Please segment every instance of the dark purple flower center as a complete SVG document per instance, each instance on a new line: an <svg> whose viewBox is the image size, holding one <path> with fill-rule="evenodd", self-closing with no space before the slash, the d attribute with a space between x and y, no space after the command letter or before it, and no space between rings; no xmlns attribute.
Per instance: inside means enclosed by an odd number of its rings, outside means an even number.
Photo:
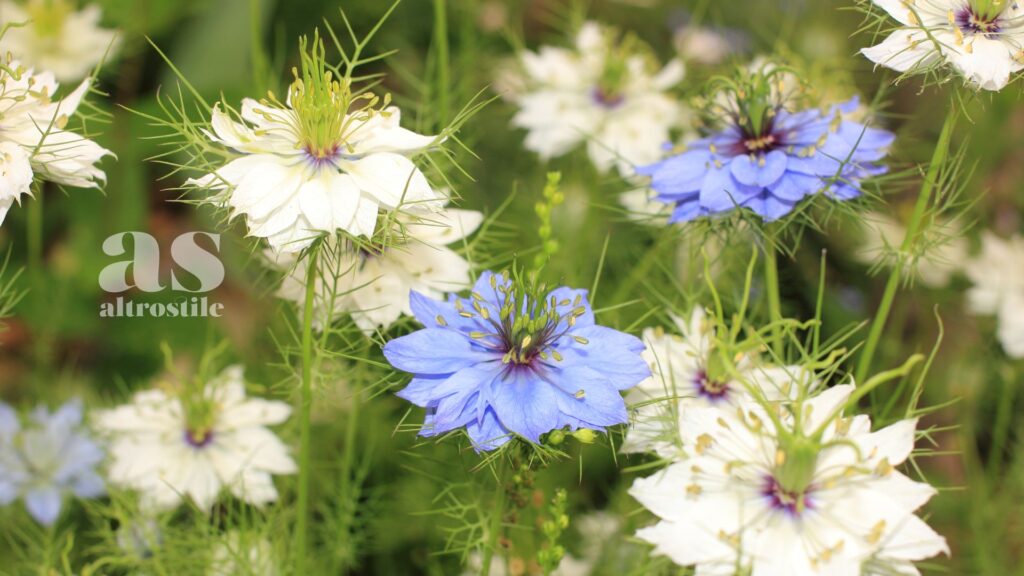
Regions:
<svg viewBox="0 0 1024 576"><path fill-rule="evenodd" d="M593 89L592 94L592 98L594 102L601 106L609 109L613 109L621 105L625 101L625 96L621 93L608 90L599 86Z"/></svg>
<svg viewBox="0 0 1024 576"><path fill-rule="evenodd" d="M195 448L200 449L204 448L213 441L214 435L212 430L186 430L184 433L184 438L187 444Z"/></svg>
<svg viewBox="0 0 1024 576"><path fill-rule="evenodd" d="M754 129L736 122L739 129L739 138L725 146L721 152L731 157L743 155L763 155L778 149L788 147L786 132L777 128L773 117L764 124L760 129Z"/></svg>
<svg viewBox="0 0 1024 576"><path fill-rule="evenodd" d="M954 21L957 26L964 35L981 34L987 36L997 34L1000 30L1000 19L1001 15L988 16L976 13L970 6L965 6L955 13L954 17Z"/></svg>
<svg viewBox="0 0 1024 576"><path fill-rule="evenodd" d="M807 510L813 508L813 503L810 497L813 487L809 487L801 492L788 491L778 482L774 476L766 476L762 489L762 493L769 501L773 509L784 512L797 518Z"/></svg>
<svg viewBox="0 0 1024 576"><path fill-rule="evenodd" d="M337 144L325 149L315 149L308 145L304 149L307 159L315 168L325 167L333 164L334 160L338 158L340 150Z"/></svg>
<svg viewBox="0 0 1024 576"><path fill-rule="evenodd" d="M542 363L551 360L559 362L563 359L555 344L575 328L577 318L586 313L588 308L582 304L582 295L577 295L575 300L565 299L558 301L554 295L549 300L535 294L543 293L543 289L533 291L519 290L508 284L493 284L500 300L492 304L474 291L469 307L457 299L455 306L460 315L469 318L479 316L491 330L470 332L469 336L479 345L495 353L500 353L508 371L523 369L538 370L542 368ZM587 339L580 336L572 336L580 344L587 344Z"/></svg>
<svg viewBox="0 0 1024 576"><path fill-rule="evenodd" d="M721 382L711 379L705 371L701 370L696 374L695 381L699 395L713 402L724 400L727 396L729 392L729 387L727 382Z"/></svg>

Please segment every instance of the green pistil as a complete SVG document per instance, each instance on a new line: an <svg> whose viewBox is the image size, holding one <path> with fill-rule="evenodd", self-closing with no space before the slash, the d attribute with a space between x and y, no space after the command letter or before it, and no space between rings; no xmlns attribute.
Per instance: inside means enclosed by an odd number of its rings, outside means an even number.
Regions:
<svg viewBox="0 0 1024 576"><path fill-rule="evenodd" d="M198 382L196 385L188 387L183 393L181 400L185 418L186 433L193 444L202 445L206 443L213 432L220 409L219 404L205 393L205 387Z"/></svg>
<svg viewBox="0 0 1024 576"><path fill-rule="evenodd" d="M983 23L989 23L999 17L1008 4L1009 0L970 0L971 11L975 17Z"/></svg>
<svg viewBox="0 0 1024 576"><path fill-rule="evenodd" d="M785 492L789 494L802 495L807 491L813 481L821 448L818 442L799 434L793 434L780 438L780 446L776 458L775 469L773 475Z"/></svg>
<svg viewBox="0 0 1024 576"><path fill-rule="evenodd" d="M45 37L57 37L62 33L66 19L73 11L72 5L65 0L34 0L25 7L34 28L39 35Z"/></svg>
<svg viewBox="0 0 1024 576"><path fill-rule="evenodd" d="M350 141L357 127L377 114L385 114L384 110L390 103L390 94L382 99L368 92L357 94L353 92L351 79L347 78L338 79L326 61L324 44L317 31L311 46L305 37L300 40L301 67L293 70L294 80L288 89L289 103L295 115L295 128L299 148L304 150L315 161L329 160L340 154L353 152ZM272 93L260 102L269 107L286 108ZM258 111L269 119L275 119L270 111Z"/></svg>
<svg viewBox="0 0 1024 576"><path fill-rule="evenodd" d="M627 34L618 42L614 32L606 29L605 36L607 43L607 54L597 88L597 95L602 102L609 105L618 103L622 100L626 85L629 81L629 61L635 56L640 55L650 61L652 57L650 49L633 34Z"/></svg>
<svg viewBox="0 0 1024 576"><path fill-rule="evenodd" d="M469 317L479 316L493 327L493 332L471 332L470 336L484 345L504 352L502 360L505 364L528 365L536 359L562 361L562 354L550 347L576 325L577 319L586 313L586 307L582 305L582 296L578 294L574 300L564 299L559 301L554 297L544 298L546 287L521 278L509 283L509 274L505 272L499 285L496 275L491 277L491 286L501 298L500 310L495 315L486 305L482 296L474 292L471 296L472 310L467 310L460 300L455 303L460 316ZM581 345L588 345L588 340L581 336L573 336L574 340ZM558 309L568 307L569 311L563 314ZM565 327L561 327L564 319Z"/></svg>
<svg viewBox="0 0 1024 576"><path fill-rule="evenodd" d="M755 153L769 149L775 144L771 135L771 128L778 112L784 108L786 98L791 95L785 94L782 83L786 69L779 67L770 68L766 66L759 70L753 72L740 68L732 77L720 77L713 79L711 83L713 94L708 100L712 104L711 115L713 120L720 119L723 112L751 138L747 141L748 152ZM721 110L723 104L727 109Z"/></svg>

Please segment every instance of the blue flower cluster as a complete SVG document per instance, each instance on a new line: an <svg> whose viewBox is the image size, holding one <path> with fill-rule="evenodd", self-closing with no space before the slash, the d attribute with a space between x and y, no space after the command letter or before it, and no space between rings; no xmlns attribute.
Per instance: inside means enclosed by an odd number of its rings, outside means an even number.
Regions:
<svg viewBox="0 0 1024 576"><path fill-rule="evenodd" d="M774 221L788 214L806 197L820 193L839 200L847 200L861 195L860 182L865 178L886 173L887 167L876 163L885 157L895 137L893 133L843 119L860 105L856 98L827 111L812 109L793 113L780 106L758 130L750 130L751 123L734 120L718 133L689 144L683 152L651 165L638 168L638 174L649 176L658 200L675 206L670 222L683 222L706 216L723 214L738 208L748 208L766 221Z"/></svg>
<svg viewBox="0 0 1024 576"><path fill-rule="evenodd" d="M477 281L469 299L452 296L445 302L435 301L413 291L410 296L413 314L426 328L388 342L384 349L385 358L396 368L416 376L399 396L428 410L421 435L434 436L464 427L478 451L498 448L514 435L539 443L541 435L556 429L597 429L627 422L627 410L621 394L651 374L640 353L645 347L639 338L596 324L585 291L562 287L543 295L531 296L525 288L504 276L485 271Z"/></svg>

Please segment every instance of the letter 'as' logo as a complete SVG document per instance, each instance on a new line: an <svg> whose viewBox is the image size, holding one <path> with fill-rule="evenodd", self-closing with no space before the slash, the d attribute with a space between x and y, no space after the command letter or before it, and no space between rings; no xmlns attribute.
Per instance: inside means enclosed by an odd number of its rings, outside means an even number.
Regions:
<svg viewBox="0 0 1024 576"><path fill-rule="evenodd" d="M148 233L135 231L113 234L105 240L102 247L104 253L114 257L125 256L128 252L126 239L131 238L132 253L131 258L110 264L100 272L99 281L101 289L115 294L135 287L144 292L157 292L165 289L159 278L160 249L156 239ZM203 232L188 232L178 236L171 245L171 256L176 266L196 277L199 281L199 287L193 290L183 285L174 271L170 272L172 290L198 293L211 291L221 284L225 275L224 267L216 254L205 249L197 243L196 238L200 235L208 237L216 250L220 250L220 235ZM133 281L129 282L129 270Z"/></svg>

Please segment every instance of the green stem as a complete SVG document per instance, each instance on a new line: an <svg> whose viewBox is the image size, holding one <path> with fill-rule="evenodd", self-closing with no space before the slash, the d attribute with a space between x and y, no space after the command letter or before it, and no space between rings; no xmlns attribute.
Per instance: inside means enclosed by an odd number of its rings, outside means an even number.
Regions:
<svg viewBox="0 0 1024 576"><path fill-rule="evenodd" d="M989 455L990 477L997 482L1002 476L1002 466L1006 444L1009 437L1009 429L1012 423L1017 383L1015 366L1010 366L1004 371L1000 388L999 399L993 431L993 439Z"/></svg>
<svg viewBox="0 0 1024 576"><path fill-rule="evenodd" d="M901 253L906 255L915 242L935 190L940 173L948 155L953 131L958 114L958 109L953 102L949 108L935 149L918 197L911 219L907 226L906 233L901 246ZM902 263L897 262L892 268L877 312L873 320L855 372L855 382L862 382L871 368L872 361L891 310L896 294L901 282L903 271Z"/></svg>
<svg viewBox="0 0 1024 576"><path fill-rule="evenodd" d="M446 0L434 0L434 39L436 43L437 87L437 106L439 125L442 126L446 125L449 119L450 83L449 40L447 26Z"/></svg>
<svg viewBox="0 0 1024 576"><path fill-rule="evenodd" d="M344 521L354 518L359 505L359 493L354 489L356 442L358 432L361 391L357 383L353 381L351 385L351 398L346 425L340 475L340 494L344 502L341 508L341 513L348 516ZM342 564L340 573L344 574L348 572L350 565ZM369 353L369 345L364 350L363 356L367 357ZM371 342L367 338L367 344Z"/></svg>
<svg viewBox="0 0 1024 576"><path fill-rule="evenodd" d="M263 48L263 32L261 10L261 0L250 0L249 4L250 20L250 42L252 73L253 81L258 93L266 92L267 71L269 67L266 54Z"/></svg>
<svg viewBox="0 0 1024 576"><path fill-rule="evenodd" d="M494 506L491 510L493 514L487 535L488 541L483 554L480 576L490 576L492 564L498 545L507 503L507 494L505 482L505 474L506 466L502 457L499 457L497 465L497 487Z"/></svg>
<svg viewBox="0 0 1024 576"><path fill-rule="evenodd" d="M641 260L632 269L629 275L614 293L610 303L619 304L627 297L631 295L638 284L650 278L651 269L660 262L663 250L665 246L676 243L677 232L671 228L667 228L662 232L662 236L647 250Z"/></svg>
<svg viewBox="0 0 1024 576"><path fill-rule="evenodd" d="M781 354L783 344L780 332L782 325L781 299L779 285L776 244L772 236L767 236L764 248L764 262L765 283L768 300L770 322L774 325L773 330L773 348L777 354Z"/></svg>
<svg viewBox="0 0 1024 576"><path fill-rule="evenodd" d="M312 400L312 381L314 360L312 325L314 306L318 253L314 247L307 255L307 268L301 342L302 352L301 396L300 415L300 454L296 533L295 542L296 574L307 574L306 567L309 511L309 498L311 467L311 440L310 427Z"/></svg>
<svg viewBox="0 0 1024 576"><path fill-rule="evenodd" d="M27 212L27 245L30 274L33 278L37 278L42 274L43 258L43 228L44 220L42 192L41 188L36 190L34 197L28 201Z"/></svg>

